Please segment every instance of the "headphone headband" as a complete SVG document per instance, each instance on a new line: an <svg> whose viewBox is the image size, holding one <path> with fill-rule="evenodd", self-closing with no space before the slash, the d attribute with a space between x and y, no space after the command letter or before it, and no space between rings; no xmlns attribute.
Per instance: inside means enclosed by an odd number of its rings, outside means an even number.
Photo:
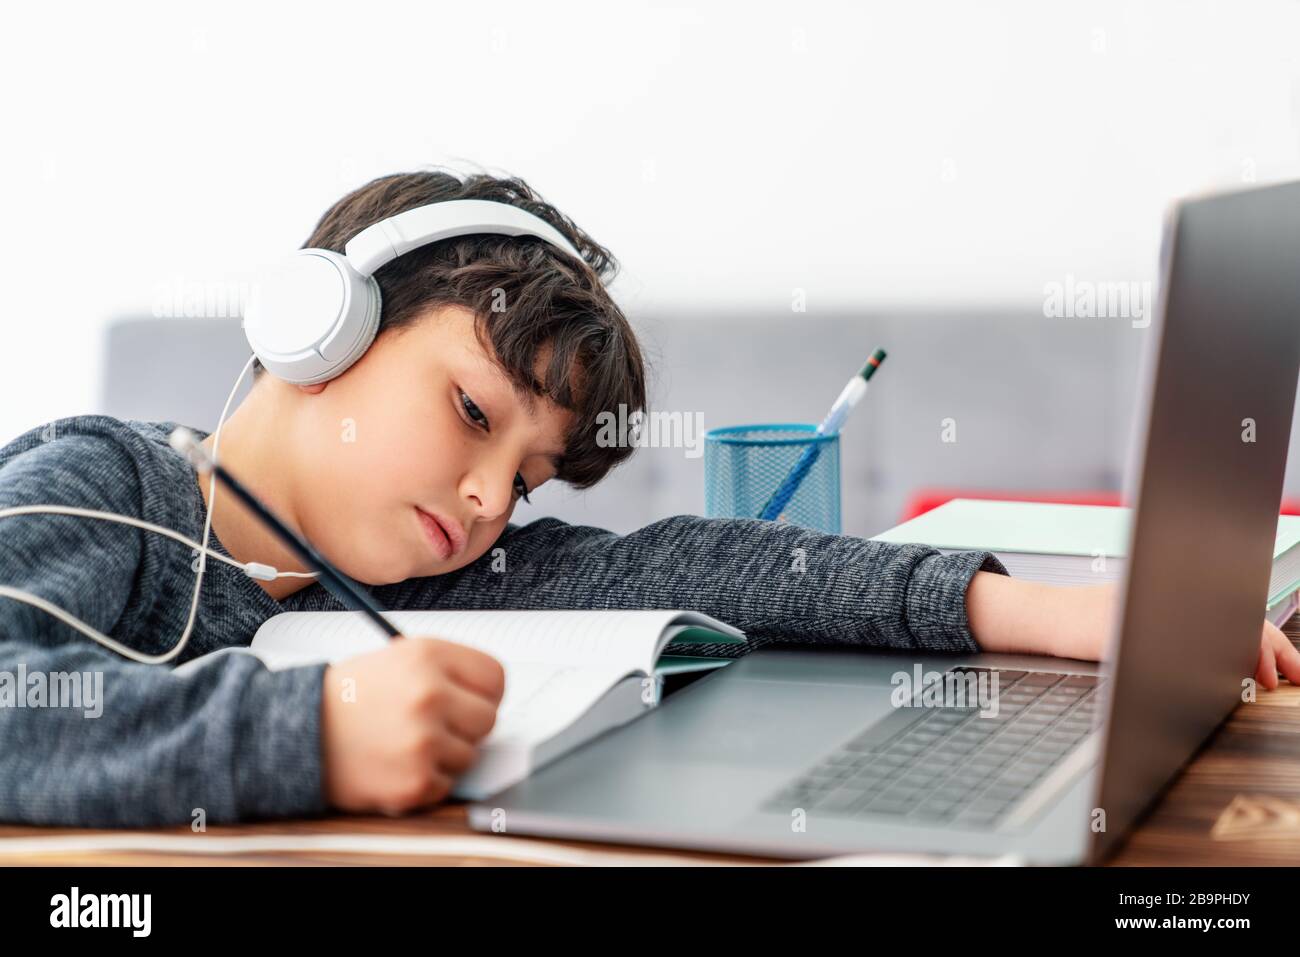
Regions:
<svg viewBox="0 0 1300 957"><path fill-rule="evenodd" d="M266 370L292 384L313 384L337 377L359 359L373 342L379 327L382 295L372 273L405 253L440 240L475 234L537 237L582 262L582 257L558 230L538 216L510 204L485 200L451 200L410 209L367 227L347 241L344 254L322 249L302 248L274 271L267 271L255 285L245 310L243 325L250 347Z"/></svg>
<svg viewBox="0 0 1300 957"><path fill-rule="evenodd" d="M544 240L582 261L581 255L556 229L536 215L509 204L484 200L453 200L413 208L367 227L346 243L345 255L360 274L368 276L387 263L412 250L441 240L472 234L487 233L514 236L530 235Z"/></svg>

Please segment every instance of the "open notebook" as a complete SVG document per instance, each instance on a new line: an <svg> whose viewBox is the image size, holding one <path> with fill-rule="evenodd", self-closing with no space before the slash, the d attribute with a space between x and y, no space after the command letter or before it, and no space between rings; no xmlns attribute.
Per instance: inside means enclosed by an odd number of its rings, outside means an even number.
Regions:
<svg viewBox="0 0 1300 957"><path fill-rule="evenodd" d="M678 610L508 610L500 611L391 611L385 615L406 636L434 636L473 647L495 657L505 669L506 687L493 730L481 745L477 763L455 783L453 796L479 801L522 779L546 763L603 732L625 723L659 703L663 674L716 668L732 660L661 655L668 643L746 643L744 632L702 613ZM249 648L231 647L191 660L173 670L178 675L199 668L220 654L253 654L273 670L352 657L384 646L388 641L360 611L285 612L263 622Z"/></svg>

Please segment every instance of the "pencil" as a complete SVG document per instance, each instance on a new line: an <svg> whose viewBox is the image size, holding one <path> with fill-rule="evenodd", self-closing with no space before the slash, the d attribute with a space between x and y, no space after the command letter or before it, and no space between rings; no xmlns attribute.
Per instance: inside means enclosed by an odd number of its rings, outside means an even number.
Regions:
<svg viewBox="0 0 1300 957"><path fill-rule="evenodd" d="M817 435L831 434L839 431L848 415L865 393L868 383L887 354L884 349L876 349L856 376L846 385L826 417L816 430ZM768 499L758 517L765 520L776 520L797 490L810 469L819 457L821 447L819 443L808 446L783 481Z"/></svg>
<svg viewBox="0 0 1300 957"><path fill-rule="evenodd" d="M364 612L386 635L393 638L402 637L402 633L384 617L384 610L351 578L335 567L308 542L284 523L221 465L212 458L190 430L178 426L169 437L170 444L184 455L199 473L213 472L222 485L254 513L308 567L319 574L319 582L347 608Z"/></svg>

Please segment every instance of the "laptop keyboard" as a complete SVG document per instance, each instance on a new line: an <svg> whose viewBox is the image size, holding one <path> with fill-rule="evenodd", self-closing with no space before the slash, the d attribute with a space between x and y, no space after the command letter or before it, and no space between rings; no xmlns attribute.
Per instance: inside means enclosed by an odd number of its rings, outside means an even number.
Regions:
<svg viewBox="0 0 1300 957"><path fill-rule="evenodd" d="M1106 679L1092 676L963 667L949 670L958 673L998 671L997 716L980 716L978 707L900 707L792 781L764 803L765 809L786 811L799 806L811 814L850 817L885 815L916 823L993 827L1093 730L1098 698L1095 691Z"/></svg>

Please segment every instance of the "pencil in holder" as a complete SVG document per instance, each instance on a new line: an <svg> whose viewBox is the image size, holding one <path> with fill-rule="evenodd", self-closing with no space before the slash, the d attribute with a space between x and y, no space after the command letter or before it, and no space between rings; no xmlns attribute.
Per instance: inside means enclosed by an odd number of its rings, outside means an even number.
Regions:
<svg viewBox="0 0 1300 957"><path fill-rule="evenodd" d="M839 433L818 435L816 425L801 423L743 425L712 429L705 436L705 517L765 517L832 534L841 534Z"/></svg>

